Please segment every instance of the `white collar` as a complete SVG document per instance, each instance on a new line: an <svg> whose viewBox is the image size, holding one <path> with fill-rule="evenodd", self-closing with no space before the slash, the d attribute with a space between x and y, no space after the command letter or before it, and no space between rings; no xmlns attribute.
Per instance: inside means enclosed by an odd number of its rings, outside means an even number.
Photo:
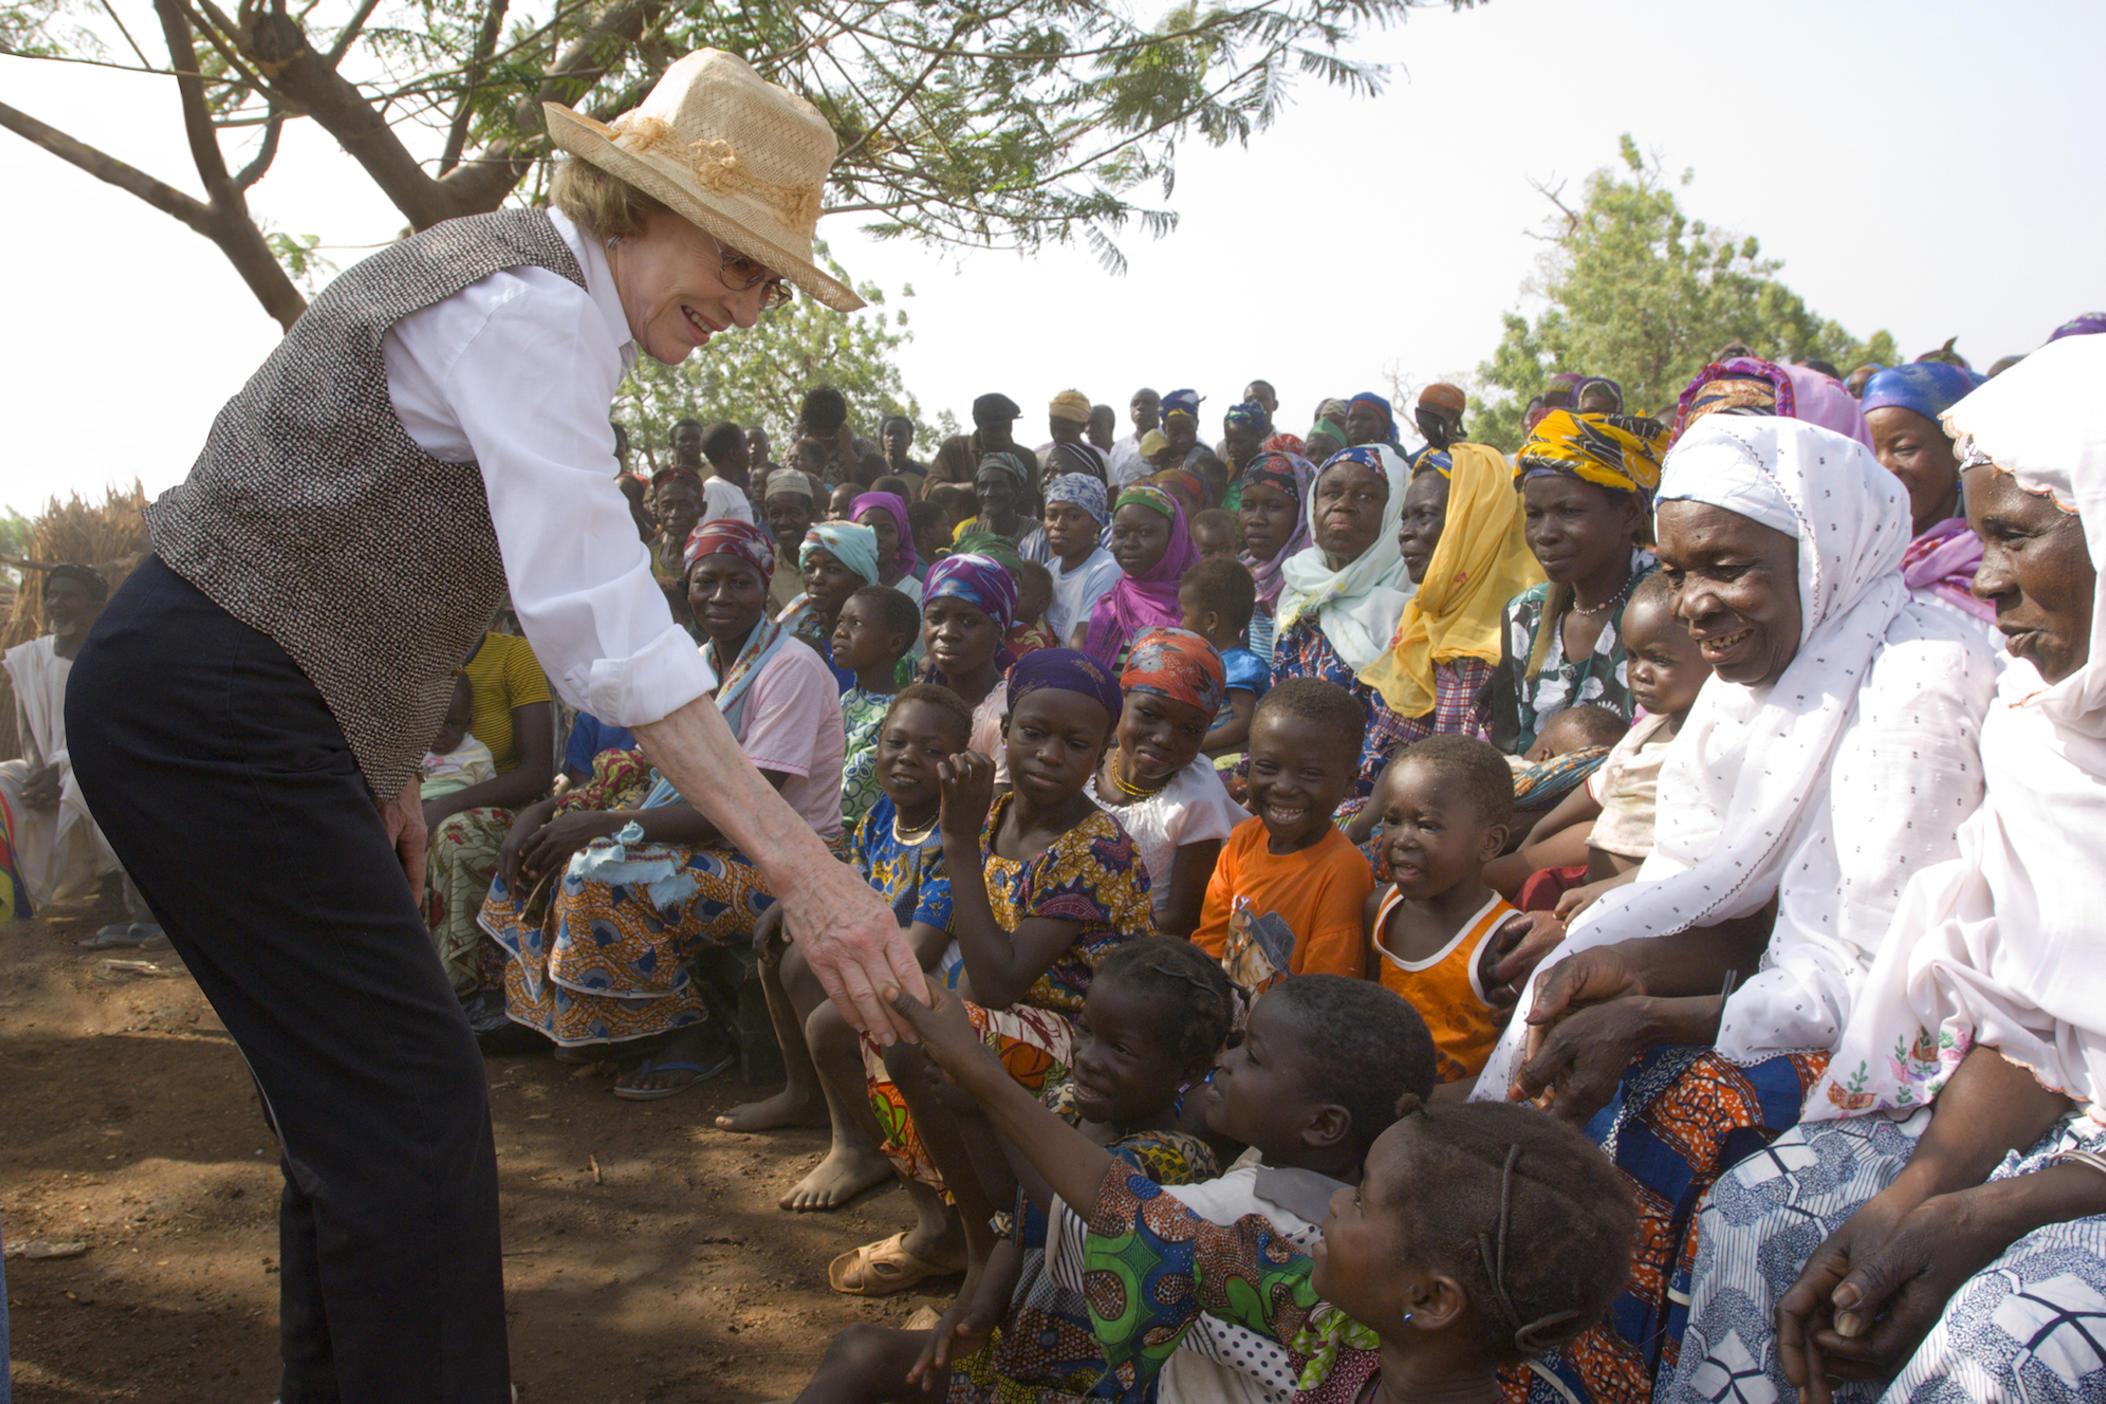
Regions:
<svg viewBox="0 0 2106 1404"><path fill-rule="evenodd" d="M552 207L545 212L577 260L584 275L586 290L605 320L611 340L616 344L626 370L634 366L638 351L602 246L586 238L576 224L563 212Z"/></svg>

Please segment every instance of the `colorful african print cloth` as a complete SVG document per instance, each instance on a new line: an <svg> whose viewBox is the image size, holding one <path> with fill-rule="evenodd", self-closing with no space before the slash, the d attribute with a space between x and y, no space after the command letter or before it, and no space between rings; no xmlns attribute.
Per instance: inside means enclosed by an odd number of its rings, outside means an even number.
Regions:
<svg viewBox="0 0 2106 1404"><path fill-rule="evenodd" d="M423 915L441 963L456 994L465 997L486 986L492 962L485 957L493 950L484 939L478 915L498 869L500 849L516 816L511 809L487 806L455 812L430 833L427 848L427 879L423 895Z"/></svg>
<svg viewBox="0 0 2106 1404"><path fill-rule="evenodd" d="M1804 1097L1826 1064L1826 1054L1786 1054L1743 1068L1707 1048L1655 1048L1633 1060L1612 1102L1591 1121L1586 1132L1609 1153L1638 1199L1640 1223L1631 1276L1612 1306L1608 1320L1528 1365L1500 1372L1508 1404L1569 1404L1576 1399L1601 1404L1648 1404L1656 1377L1673 1368L1684 1325L1683 1298L1669 1287L1696 1251L1697 1211L1721 1174L1764 1149L1797 1122Z"/></svg>
<svg viewBox="0 0 2106 1404"><path fill-rule="evenodd" d="M690 567L704 555L731 554L752 564L765 578L772 575L776 561L775 541L768 532L750 523L724 517L701 523L692 531L684 544L682 559L684 567Z"/></svg>
<svg viewBox="0 0 2106 1404"><path fill-rule="evenodd" d="M1106 1372L1107 1363L1092 1331L1087 1298L1056 1283L1046 1269L1047 1218L1026 1196L1019 1195L1013 1231L1021 1253L1021 1269L1007 1314L984 1348L954 1365L948 1404L1062 1404L1088 1396ZM1122 1136L1105 1147L1123 1166L1157 1184L1188 1184L1213 1178L1220 1171L1212 1151L1198 1138L1178 1131L1156 1130ZM1045 1105L1070 1126L1082 1126L1072 1081L1060 1081L1044 1095Z"/></svg>
<svg viewBox="0 0 2106 1404"><path fill-rule="evenodd" d="M1092 1326L1122 1399L1146 1398L1153 1381L1202 1312L1284 1345L1297 1379L1297 1404L1353 1404L1380 1375L1379 1341L1371 1330L1318 1298L1311 1281L1313 1261L1277 1232L1269 1220L1252 1213L1227 1226L1212 1224L1149 1180L1115 1164L1108 1172L1090 1212L1085 1256Z"/></svg>
<svg viewBox="0 0 2106 1404"><path fill-rule="evenodd" d="M1119 680L1122 692L1145 692L1199 708L1211 718L1219 712L1225 700L1226 677L1223 659L1210 643L1199 634L1179 628L1151 628L1133 641Z"/></svg>
<svg viewBox="0 0 2106 1404"><path fill-rule="evenodd" d="M1313 617L1305 615L1277 635L1271 672L1274 682L1296 677L1318 677L1349 690L1362 707L1368 721L1354 795L1366 797L1395 749L1439 732L1487 736L1488 716L1480 699L1493 676L1493 666L1467 657L1436 665L1434 706L1419 717L1402 717L1388 707L1378 690L1361 680L1338 653Z"/></svg>
<svg viewBox="0 0 2106 1404"><path fill-rule="evenodd" d="M843 830L851 833L881 795L875 768L878 734L895 694L874 692L859 686L852 686L840 696L846 746L842 790Z"/></svg>
<svg viewBox="0 0 2106 1404"><path fill-rule="evenodd" d="M1775 1345L1775 1306L1814 1249L1902 1172L1933 1116L1926 1108L1906 1117L1880 1114L1801 1124L1719 1180L1699 1214L1694 1258L1675 1286L1688 1303L1678 1359L1661 1375L1660 1400L1778 1404L1798 1397L1781 1369ZM1927 1335L1891 1380L1836 1388L1838 1400L1939 1401L1943 1404L2074 1404L2106 1398L2106 1215L2049 1224L2020 1237L1955 1291ZM2073 1112L2023 1152L2009 1154L1988 1179L2004 1183L2045 1169L2064 1151L2106 1152L2106 1128Z"/></svg>
<svg viewBox="0 0 2106 1404"><path fill-rule="evenodd" d="M1532 586L1507 604L1503 655L1496 669L1489 709L1492 742L1510 755L1521 755L1532 747L1539 731L1555 713L1580 704L1602 705L1628 721L1634 714L1621 631L1624 606L1639 582L1657 566L1650 552L1635 549L1623 601L1603 623L1593 648L1585 658L1574 660L1565 655L1562 624L1564 611L1571 606L1571 590L1546 582Z"/></svg>
<svg viewBox="0 0 2106 1404"><path fill-rule="evenodd" d="M14 815L4 796L0 796L0 923L32 917L33 911L20 871L14 848Z"/></svg>
<svg viewBox="0 0 2106 1404"><path fill-rule="evenodd" d="M1516 473L1521 480L1547 473L1562 474L1622 493L1636 493L1648 499L1659 481L1670 438L1664 426L1651 419L1618 415L1580 414L1556 409L1539 420L1517 454Z"/></svg>
<svg viewBox="0 0 2106 1404"><path fill-rule="evenodd" d="M1019 1084L1035 1092L1067 1073L1075 1041L1071 1019L1080 1013L1097 966L1119 944L1154 931L1149 876L1129 835L1110 814L1096 809L1036 856L1018 862L994 851L994 837L1014 795L998 795L981 833L984 882L997 926L1013 934L1027 918L1074 922L1077 936L1009 1009L992 1010L961 1000L969 1018ZM903 1175L937 1186L941 1178L915 1131L903 1098L885 1072L880 1050L867 1036L863 1041L867 1089L885 1135L884 1151Z"/></svg>
<svg viewBox="0 0 2106 1404"><path fill-rule="evenodd" d="M871 887L885 899L902 929L918 922L948 932L952 924L951 889L943 861L940 831L933 821L923 830L905 830L891 797L880 793L851 835L849 859ZM955 944L945 957L940 972L947 987L956 988L958 967Z"/></svg>

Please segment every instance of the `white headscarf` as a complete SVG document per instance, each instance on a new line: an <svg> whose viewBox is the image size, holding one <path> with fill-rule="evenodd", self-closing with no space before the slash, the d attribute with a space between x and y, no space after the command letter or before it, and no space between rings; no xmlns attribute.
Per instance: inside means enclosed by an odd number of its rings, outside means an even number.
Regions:
<svg viewBox="0 0 2106 1404"><path fill-rule="evenodd" d="M2106 831L2106 571L2094 600L2088 659L2074 674L2049 687L2031 663L2004 655L1998 698L1985 723L1982 750L1988 797L1960 834L1959 857L1917 876L1894 919L1895 934L1875 964L1827 1075L1812 1091L1805 1113L1813 1120L1878 1108L1915 1107L1934 1100L1972 1045L1989 1046L2030 1069L2041 1082L2099 1110L2106 1097L2106 964L2097 955L2106 885L2099 844ZM2092 563L2106 562L2106 412L2097 395L2106 367L2106 335L2054 341L1954 405L1944 417L1963 445L2012 475L2020 486L2078 514Z"/></svg>
<svg viewBox="0 0 2106 1404"><path fill-rule="evenodd" d="M1911 532L1906 493L1863 445L1807 422L1777 417L1712 415L1694 425L1666 458L1657 499L1712 504L1797 536L1800 645L1778 681L1760 689L1709 679L1662 765L1652 851L1635 882L1589 906L1560 950L1560 958L1597 945L1676 932L1754 913L1776 895L1780 906L1762 968L1726 1002L1717 1048L1727 1057L1749 1064L1778 1052L1831 1048L1910 874L1954 852L1954 830L1980 799L1976 724L1987 702L1994 668L1977 624L1971 642L1954 612L1912 604L1898 569ZM1527 1027L1516 1018L1479 1083L1480 1095L1503 1096L1520 1062ZM1531 1008L1533 981L1518 1007Z"/></svg>
<svg viewBox="0 0 2106 1404"><path fill-rule="evenodd" d="M1414 592L1396 540L1411 472L1405 459L1387 443L1351 447L1327 460L1310 486L1304 516L1313 538L1318 514L1317 486L1331 467L1346 461L1369 467L1368 454L1376 455L1390 488L1378 534L1366 551L1337 571L1330 570L1321 547L1313 545L1289 558L1283 568L1283 586L1276 609L1277 630L1282 633L1303 614L1316 610L1318 625L1347 666L1357 674L1386 651L1405 605Z"/></svg>

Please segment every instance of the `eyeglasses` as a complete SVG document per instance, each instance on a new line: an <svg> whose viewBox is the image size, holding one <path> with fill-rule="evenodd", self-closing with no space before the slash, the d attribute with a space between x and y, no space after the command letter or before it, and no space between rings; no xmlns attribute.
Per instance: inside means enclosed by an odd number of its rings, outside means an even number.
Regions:
<svg viewBox="0 0 2106 1404"><path fill-rule="evenodd" d="M785 280L762 263L725 245L712 234L710 238L720 254L719 278L726 286L742 291L764 286L760 309L765 312L780 308L792 300L793 290Z"/></svg>

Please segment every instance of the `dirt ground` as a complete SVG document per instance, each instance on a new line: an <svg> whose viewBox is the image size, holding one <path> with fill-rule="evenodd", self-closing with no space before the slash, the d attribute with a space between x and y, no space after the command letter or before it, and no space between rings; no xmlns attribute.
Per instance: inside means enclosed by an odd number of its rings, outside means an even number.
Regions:
<svg viewBox="0 0 2106 1404"><path fill-rule="evenodd" d="M172 952L82 953L74 943L119 914L109 899L0 929L0 1206L16 1404L126 1400L168 1404L269 1404L276 1394L277 1170L274 1146L238 1053ZM834 1332L858 1320L897 1325L921 1305L944 1302L943 1288L866 1302L829 1291L824 1268L834 1254L907 1226L906 1202L895 1188L876 1192L837 1214L789 1216L773 1200L819 1159L826 1138L817 1130L744 1137L715 1130L713 1116L752 1093L730 1074L660 1104L616 1100L605 1077L537 1055L488 1061L502 1182L510 1352L521 1400L597 1404L684 1400L728 1404L795 1395ZM79 1256L29 1258L31 1244L87 1246Z"/></svg>

